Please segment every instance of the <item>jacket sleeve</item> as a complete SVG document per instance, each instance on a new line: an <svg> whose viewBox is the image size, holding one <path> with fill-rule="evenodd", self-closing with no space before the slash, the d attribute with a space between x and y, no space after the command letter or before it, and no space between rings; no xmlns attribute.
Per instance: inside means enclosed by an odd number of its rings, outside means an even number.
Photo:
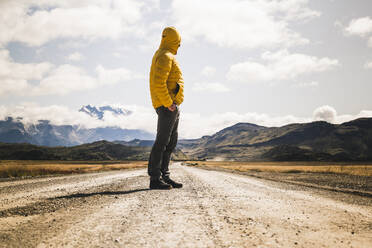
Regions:
<svg viewBox="0 0 372 248"><path fill-rule="evenodd" d="M184 82L182 76L177 83L179 88L177 93L175 97L175 103L178 105L182 104L182 103L184 99Z"/></svg>
<svg viewBox="0 0 372 248"><path fill-rule="evenodd" d="M167 85L167 81L169 73L171 69L172 63L172 58L168 55L164 54L164 55L159 56L155 63L155 67L154 84L154 92L157 97L161 103L164 107L168 107L172 105L173 101L170 96L168 90Z"/></svg>

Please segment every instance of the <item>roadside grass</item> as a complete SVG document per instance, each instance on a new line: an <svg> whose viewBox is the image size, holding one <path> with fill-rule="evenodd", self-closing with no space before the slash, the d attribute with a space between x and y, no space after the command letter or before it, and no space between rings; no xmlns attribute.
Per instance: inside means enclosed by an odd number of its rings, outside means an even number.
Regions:
<svg viewBox="0 0 372 248"><path fill-rule="evenodd" d="M184 165L201 167L218 168L233 170L241 172L268 172L291 173L300 173L304 172L311 173L331 173L352 175L361 176L372 176L372 164L364 163L348 163L344 162L340 163L318 162L247 162L225 161L187 161L183 163Z"/></svg>
<svg viewBox="0 0 372 248"><path fill-rule="evenodd" d="M0 178L30 177L48 175L65 174L88 173L106 171L128 169L143 168L147 166L147 161L45 161L23 160L0 160Z"/></svg>

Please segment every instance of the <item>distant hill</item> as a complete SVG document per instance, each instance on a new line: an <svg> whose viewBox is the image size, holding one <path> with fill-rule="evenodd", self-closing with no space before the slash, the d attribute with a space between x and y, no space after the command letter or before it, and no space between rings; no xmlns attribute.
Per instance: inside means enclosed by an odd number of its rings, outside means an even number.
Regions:
<svg viewBox="0 0 372 248"><path fill-rule="evenodd" d="M154 139L154 135L143 130L135 129L124 129L117 127L103 127L86 129L78 126L68 125L53 125L47 120L41 120L36 124L23 124L22 118L15 118L9 117L4 120L0 121L0 142L15 143L27 143L45 146L72 146L102 140L106 140L110 141L119 140L146 139Z"/></svg>
<svg viewBox="0 0 372 248"><path fill-rule="evenodd" d="M0 160L86 160L148 160L151 149L151 147L131 146L126 146L106 141L100 141L92 143L69 147L54 147L40 146L24 143L0 143ZM187 156L178 149L173 156L173 160L186 160Z"/></svg>
<svg viewBox="0 0 372 248"><path fill-rule="evenodd" d="M361 118L352 121L337 125L321 121L302 124L292 124L281 127L266 127L248 123L240 123L224 129L211 136L205 136L199 139L187 140L180 140L177 145L188 155L198 159L255 160L259 161L263 160L276 161L372 161L372 118Z"/></svg>

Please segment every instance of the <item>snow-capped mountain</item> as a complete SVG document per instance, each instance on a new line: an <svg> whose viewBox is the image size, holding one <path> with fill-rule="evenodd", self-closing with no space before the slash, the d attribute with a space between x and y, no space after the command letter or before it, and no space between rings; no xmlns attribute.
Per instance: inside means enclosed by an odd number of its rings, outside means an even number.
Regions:
<svg viewBox="0 0 372 248"><path fill-rule="evenodd" d="M125 141L129 141L133 139L143 139L150 140L154 139L154 134L148 132L140 129L127 129L114 126L106 126L94 128L86 128L76 125L55 125L49 120L39 120L36 124L24 123L22 117L14 118L8 117L4 120L0 120L0 142L17 143L28 143L47 146L69 146L93 142L101 140L114 141L114 140ZM82 107L79 111L87 114L92 117L103 121L106 113L117 116L128 116L132 114L132 111L121 108L107 105L103 106L97 106L87 105Z"/></svg>
<svg viewBox="0 0 372 248"><path fill-rule="evenodd" d="M83 112L87 114L100 120L102 120L104 117L105 113L110 112L115 115L119 116L121 115L123 116L127 116L131 114L132 113L130 110L122 109L124 108L113 107L108 105L96 107L97 106L85 105L80 108L79 112Z"/></svg>
<svg viewBox="0 0 372 248"><path fill-rule="evenodd" d="M101 140L114 141L120 140L125 141L129 141L135 139L143 139L150 140L154 139L154 134L138 129L124 129L117 127L111 127L85 128L73 125L53 125L47 120L41 120L36 124L24 124L21 117L17 118L8 117L4 120L0 120L0 142L15 143L29 143L37 145L50 146L70 146L93 142Z"/></svg>

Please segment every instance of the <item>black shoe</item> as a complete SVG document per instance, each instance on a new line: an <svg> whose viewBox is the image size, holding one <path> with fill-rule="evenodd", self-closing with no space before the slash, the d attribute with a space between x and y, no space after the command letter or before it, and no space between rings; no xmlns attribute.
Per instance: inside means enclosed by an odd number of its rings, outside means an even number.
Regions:
<svg viewBox="0 0 372 248"><path fill-rule="evenodd" d="M172 187L171 185L166 183L162 180L160 179L156 179L158 180L151 180L150 183L150 189L171 189Z"/></svg>
<svg viewBox="0 0 372 248"><path fill-rule="evenodd" d="M163 178L164 182L170 185L174 188L182 188L183 186L183 184L179 183L176 182L169 178Z"/></svg>

